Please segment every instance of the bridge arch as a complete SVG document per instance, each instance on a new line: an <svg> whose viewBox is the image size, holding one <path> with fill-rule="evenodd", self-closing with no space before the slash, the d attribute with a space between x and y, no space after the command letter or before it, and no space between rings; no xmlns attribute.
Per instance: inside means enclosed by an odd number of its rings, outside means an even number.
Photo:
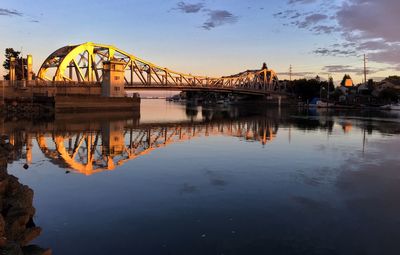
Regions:
<svg viewBox="0 0 400 255"><path fill-rule="evenodd" d="M274 89L278 83L278 76L274 70L265 68L260 70L250 70L229 76L219 77L220 78L192 75L170 70L159 66L139 58L115 47L115 46L87 42L79 45L69 46L62 47L51 54L43 63L38 73L39 80L58 82L99 83L102 81L102 77L103 61L116 60L123 62L125 66L125 82L127 86L150 88L191 88L226 89L266 91L270 91Z"/></svg>

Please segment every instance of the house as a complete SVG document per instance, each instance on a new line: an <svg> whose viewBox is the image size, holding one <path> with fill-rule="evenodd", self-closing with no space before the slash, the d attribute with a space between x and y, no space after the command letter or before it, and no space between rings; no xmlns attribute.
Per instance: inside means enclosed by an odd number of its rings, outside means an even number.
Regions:
<svg viewBox="0 0 400 255"><path fill-rule="evenodd" d="M345 78L344 86L347 87L353 87L354 85L354 84L351 78L347 78L346 80Z"/></svg>

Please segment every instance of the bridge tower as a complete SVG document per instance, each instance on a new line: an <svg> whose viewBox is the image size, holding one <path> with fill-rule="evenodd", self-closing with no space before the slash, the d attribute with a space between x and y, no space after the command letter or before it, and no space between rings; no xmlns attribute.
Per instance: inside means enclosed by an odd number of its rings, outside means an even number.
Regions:
<svg viewBox="0 0 400 255"><path fill-rule="evenodd" d="M32 81L33 75L32 67L33 63L33 60L32 55L27 55L27 81Z"/></svg>
<svg viewBox="0 0 400 255"><path fill-rule="evenodd" d="M103 150L103 155L107 155L111 157L112 158L121 154L122 154L125 148L124 129L124 122L120 121L116 121L114 122L106 123L102 125L102 129L101 134L102 134Z"/></svg>
<svg viewBox="0 0 400 255"><path fill-rule="evenodd" d="M103 61L103 69L102 92L102 96L107 97L125 97L125 90L124 86L125 82L124 76L125 72L125 63L121 61L115 60L108 61Z"/></svg>
<svg viewBox="0 0 400 255"><path fill-rule="evenodd" d="M16 80L16 61L15 57L11 57L10 60L9 78L9 79L12 83L13 82Z"/></svg>

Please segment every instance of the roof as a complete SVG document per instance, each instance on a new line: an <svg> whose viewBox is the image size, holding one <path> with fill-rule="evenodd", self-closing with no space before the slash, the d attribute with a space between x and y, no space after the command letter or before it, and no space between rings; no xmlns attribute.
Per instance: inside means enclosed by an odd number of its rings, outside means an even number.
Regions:
<svg viewBox="0 0 400 255"><path fill-rule="evenodd" d="M345 86L348 87L352 87L353 86L353 82L352 79L346 79L345 82Z"/></svg>

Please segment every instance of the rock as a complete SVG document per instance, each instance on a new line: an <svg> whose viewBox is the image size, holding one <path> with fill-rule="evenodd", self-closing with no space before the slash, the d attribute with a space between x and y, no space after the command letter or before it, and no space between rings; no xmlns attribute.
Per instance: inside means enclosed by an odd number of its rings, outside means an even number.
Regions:
<svg viewBox="0 0 400 255"><path fill-rule="evenodd" d="M8 179L6 178L2 180L0 178L0 196L3 196L5 193L7 189L8 183Z"/></svg>
<svg viewBox="0 0 400 255"><path fill-rule="evenodd" d="M43 249L37 246L24 246L40 235L41 231L41 227L36 227L33 221L33 217L35 213L35 209L33 206L33 199L34 191L27 186L20 183L17 178L7 173L7 161L12 160L13 146L8 143L2 142L0 144L0 254L21 255L27 254L30 255L47 255L51 254L51 250L47 249Z"/></svg>
<svg viewBox="0 0 400 255"><path fill-rule="evenodd" d="M39 227L35 227L31 228L27 228L24 232L19 242L21 245L25 245L29 244L32 240L36 239L41 233L42 229Z"/></svg>
<svg viewBox="0 0 400 255"><path fill-rule="evenodd" d="M35 245L31 245L23 247L23 254L26 255L51 255L52 253L51 249L45 249Z"/></svg>
<svg viewBox="0 0 400 255"><path fill-rule="evenodd" d="M0 249L0 254L9 255L24 255L22 251L22 249L20 245L14 242L10 243L8 243L7 246L4 247Z"/></svg>
<svg viewBox="0 0 400 255"><path fill-rule="evenodd" d="M3 237L0 237L0 249L6 246L8 242L7 241L6 237L5 236L1 236Z"/></svg>

